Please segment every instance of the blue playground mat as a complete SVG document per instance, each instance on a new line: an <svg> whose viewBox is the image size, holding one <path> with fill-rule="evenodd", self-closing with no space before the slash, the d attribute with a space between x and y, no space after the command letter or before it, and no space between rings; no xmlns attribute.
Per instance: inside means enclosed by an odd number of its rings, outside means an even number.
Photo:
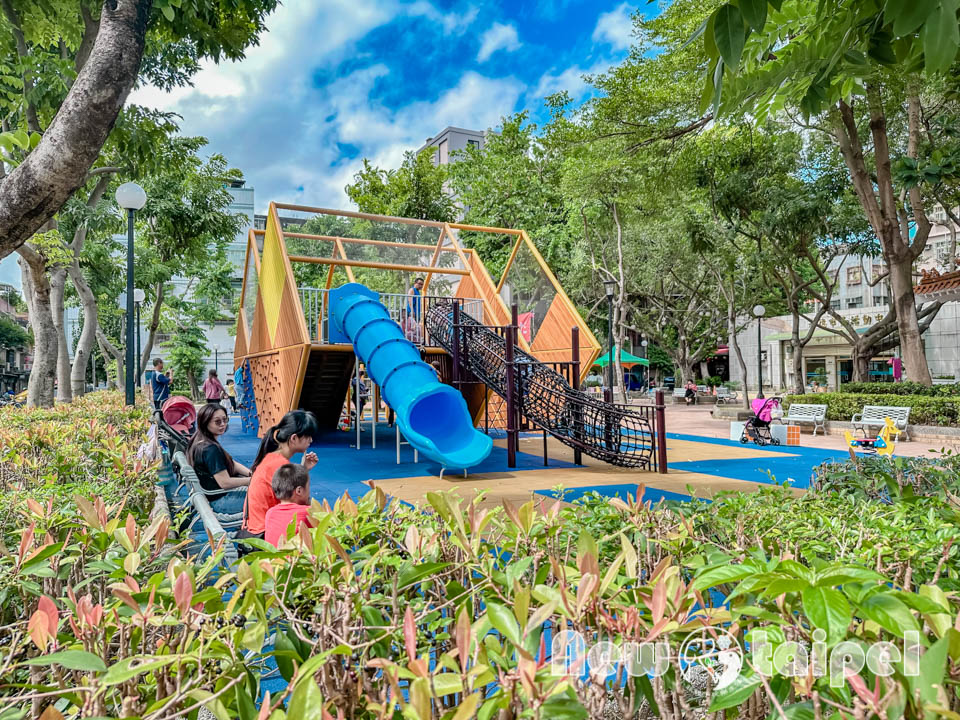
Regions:
<svg viewBox="0 0 960 720"><path fill-rule="evenodd" d="M563 492L563 499L567 502L574 502L593 492L596 492L607 497L618 497L626 501L628 494L635 498L637 493L637 484L615 484L581 487L568 489ZM662 500L689 501L690 495L648 487L644 489L643 502L650 501L655 505ZM554 498L559 496L554 490L535 490L536 494Z"/></svg>
<svg viewBox="0 0 960 720"><path fill-rule="evenodd" d="M356 432L329 431L316 438L311 448L319 457L319 462L311 471L311 495L318 500L327 499L331 504L346 491L355 499L370 491L363 481L440 475L440 465L421 456L419 463L413 463L413 449L408 445L401 446L401 464L396 463L396 441L395 430L384 425L377 427L377 449L370 448L371 438L369 429L361 434L362 449L358 450L352 446L356 441ZM542 456L517 451L517 468L507 468L507 449L495 446L484 462L470 469L470 473L515 472L545 469ZM231 422L231 426L221 440L222 445L240 462L249 467L255 458L261 441L254 435L244 433L238 422ZM550 458L548 468L577 467L572 463Z"/></svg>

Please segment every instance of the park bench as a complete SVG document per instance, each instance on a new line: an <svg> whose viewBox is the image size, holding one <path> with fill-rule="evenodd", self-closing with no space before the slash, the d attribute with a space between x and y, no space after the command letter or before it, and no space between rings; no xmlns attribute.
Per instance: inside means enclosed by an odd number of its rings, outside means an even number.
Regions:
<svg viewBox="0 0 960 720"><path fill-rule="evenodd" d="M818 427L826 434L825 425L825 417L827 409L827 404L808 404L794 403L789 406L787 415L781 418L781 424L806 423L814 424L813 435L815 435Z"/></svg>
<svg viewBox="0 0 960 720"><path fill-rule="evenodd" d="M233 535L241 527L243 520L243 513L225 514L215 512L210 505L208 496L222 491L209 491L202 487L194 470L189 464L183 451L174 454L173 462L179 473L182 482L186 487L189 494L189 501L192 505L198 517L193 520L199 519L216 544L222 536L226 536L225 554L224 559L228 566L234 564L238 558L237 550L233 540Z"/></svg>
<svg viewBox="0 0 960 720"><path fill-rule="evenodd" d="M674 388L672 396L675 404L681 401L685 401L686 393L686 389L682 387L677 387L679 388ZM696 404L697 399L695 395L694 400L694 404Z"/></svg>
<svg viewBox="0 0 960 720"><path fill-rule="evenodd" d="M859 431L866 437L868 428L881 428L885 426L887 417L891 418L896 428L895 433L898 437L901 432L905 436L905 440L909 440L907 425L910 412L910 407L888 406L864 406L862 412L852 415L851 422L854 429Z"/></svg>
<svg viewBox="0 0 960 720"><path fill-rule="evenodd" d="M738 398L738 394L736 391L732 391L728 388L724 386L719 386L717 389L717 404L724 404L728 402L736 402Z"/></svg>

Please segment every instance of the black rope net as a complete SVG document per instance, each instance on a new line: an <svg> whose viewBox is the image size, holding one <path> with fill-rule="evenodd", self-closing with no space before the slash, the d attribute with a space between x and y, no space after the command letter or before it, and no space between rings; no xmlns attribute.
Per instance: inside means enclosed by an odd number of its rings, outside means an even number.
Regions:
<svg viewBox="0 0 960 720"><path fill-rule="evenodd" d="M617 466L650 468L653 457L653 432L649 420L634 411L598 400L586 393L572 388L561 374L515 346L514 351L514 398L520 413L532 423L550 433L563 443L592 457ZM489 328L461 310L459 316L460 331L456 339L460 345L454 353L454 316L452 303L435 304L427 313L426 325L433 344L444 348L455 357L459 354L460 367L505 399L507 391L506 341L501 329Z"/></svg>

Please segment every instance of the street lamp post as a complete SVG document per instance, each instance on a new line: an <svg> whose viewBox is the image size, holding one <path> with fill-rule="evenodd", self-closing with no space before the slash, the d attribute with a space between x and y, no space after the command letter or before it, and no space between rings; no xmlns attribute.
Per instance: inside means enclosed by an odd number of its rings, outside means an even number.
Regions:
<svg viewBox="0 0 960 720"><path fill-rule="evenodd" d="M752 309L757 319L757 334L758 342L757 359L758 381L758 391L757 398L763 399L764 397L762 386L763 382L762 367L762 357L761 320L765 313L765 309L763 305L758 304Z"/></svg>
<svg viewBox="0 0 960 720"><path fill-rule="evenodd" d="M645 395L647 391L649 382L649 362L644 370L642 370L643 374L643 380L644 384L643 389ZM647 353L648 341L644 339L640 342L642 350L642 358L647 360Z"/></svg>
<svg viewBox="0 0 960 720"><path fill-rule="evenodd" d="M215 357L215 371L219 376L219 345L214 345Z"/></svg>
<svg viewBox="0 0 960 720"><path fill-rule="evenodd" d="M142 376L143 372L142 368L141 347L141 315L140 317L141 305L145 299L145 292L138 288L134 290L134 298L136 310L136 359L137 371L136 386L140 389L142 382Z"/></svg>
<svg viewBox="0 0 960 720"><path fill-rule="evenodd" d="M116 201L119 206L127 211L127 229L126 308L126 360L125 399L127 405L135 405L134 368L134 354L135 350L134 331L134 227L136 211L142 209L146 202L146 195L142 187L132 182L127 182L118 187L115 194Z"/></svg>
<svg viewBox="0 0 960 720"><path fill-rule="evenodd" d="M616 286L616 281L609 280L604 282L605 290L608 303L608 347L610 348L608 359L608 389L609 395L606 401L612 401L614 384L613 383L614 375L613 373L616 354L614 344L613 321L614 312L613 307L613 299Z"/></svg>

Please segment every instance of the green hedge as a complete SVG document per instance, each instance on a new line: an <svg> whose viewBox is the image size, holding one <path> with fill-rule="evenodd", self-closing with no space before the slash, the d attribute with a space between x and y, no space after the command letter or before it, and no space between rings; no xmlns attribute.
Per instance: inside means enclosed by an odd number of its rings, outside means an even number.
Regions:
<svg viewBox="0 0 960 720"><path fill-rule="evenodd" d="M960 427L960 394L947 397L934 397L914 395L905 395L891 396L891 394L835 392L800 395L787 395L784 402L786 409L791 403L827 404L827 420L848 421L866 405L911 407L911 411L909 420L910 424Z"/></svg>
<svg viewBox="0 0 960 720"><path fill-rule="evenodd" d="M900 383L882 382L849 383L842 385L842 392L849 393L883 394L892 395L911 395L935 397L955 397L960 396L960 383L928 386L915 382L906 381Z"/></svg>

